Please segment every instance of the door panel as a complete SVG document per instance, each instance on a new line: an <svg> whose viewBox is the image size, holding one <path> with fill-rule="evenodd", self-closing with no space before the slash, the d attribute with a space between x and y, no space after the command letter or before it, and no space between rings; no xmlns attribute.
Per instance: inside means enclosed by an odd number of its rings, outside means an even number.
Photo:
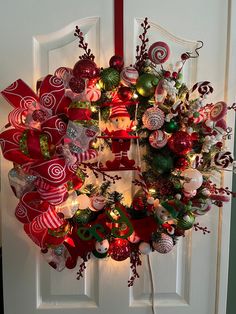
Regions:
<svg viewBox="0 0 236 314"><path fill-rule="evenodd" d="M14 211L17 201L13 196L7 181L7 174L12 165L1 157L1 195L5 314L35 314L41 312L45 314L59 313L104 314L114 313L139 314L150 313L153 300L159 314L224 314L226 293L223 288L227 282L227 271L230 203L223 210L215 208L205 216L199 219L200 224L208 227L212 232L208 235L204 235L200 232L189 232L186 237L180 240L172 252L165 256L153 253L150 257L151 273L147 257L142 258L142 266L137 269L141 277L136 280L134 287L128 289L127 282L130 274L129 261L119 263L111 259L99 260L93 258L89 261L83 278L76 280L79 265L73 270L66 269L58 273L48 266L32 242L26 238L21 225L14 217ZM110 57L114 54L113 41L113 1L105 0L70 1L54 0L49 1L23 0L19 2L12 1L5 1L0 16L1 60L0 89L4 88L19 77L34 88L37 79L55 71L59 66L72 66L80 54L78 43L73 35L75 25L81 27L99 65L107 67ZM171 47L171 62L176 62L181 54L186 51L195 51L198 40L204 40L205 46L200 51L200 58L189 60L184 69L184 77L189 86L199 80L211 80L216 91L211 101L222 99L224 95L224 75L226 68L226 45L227 7L223 0L199 1L162 2L158 0L150 0L145 3L139 0L124 0L124 18L125 28L124 41L126 65L134 62L136 45L139 43L140 23L146 15L151 25L149 36L151 43L158 40L166 41ZM7 122L7 115L11 107L0 97L1 114L1 125ZM224 184L231 187L231 174L226 174ZM151 282L153 277L154 296L152 301ZM132 179L127 173L124 181ZM125 186L128 196L131 187Z"/></svg>

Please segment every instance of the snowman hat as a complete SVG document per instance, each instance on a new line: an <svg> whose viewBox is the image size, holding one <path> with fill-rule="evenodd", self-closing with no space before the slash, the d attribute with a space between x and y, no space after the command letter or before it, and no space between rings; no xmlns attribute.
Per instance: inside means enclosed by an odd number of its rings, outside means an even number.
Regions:
<svg viewBox="0 0 236 314"><path fill-rule="evenodd" d="M130 116L125 106L126 105L120 104L119 103L115 105L114 104L111 110L110 119L112 118L119 117L129 117L130 119Z"/></svg>

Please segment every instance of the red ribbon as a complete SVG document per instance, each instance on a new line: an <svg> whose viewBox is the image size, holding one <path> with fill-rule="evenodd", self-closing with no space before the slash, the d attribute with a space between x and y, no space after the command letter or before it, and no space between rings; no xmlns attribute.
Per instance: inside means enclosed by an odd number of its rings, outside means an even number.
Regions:
<svg viewBox="0 0 236 314"><path fill-rule="evenodd" d="M124 56L123 43L123 26L124 28L123 21L123 0L114 0L114 32L115 50L115 55L118 55L122 57Z"/></svg>

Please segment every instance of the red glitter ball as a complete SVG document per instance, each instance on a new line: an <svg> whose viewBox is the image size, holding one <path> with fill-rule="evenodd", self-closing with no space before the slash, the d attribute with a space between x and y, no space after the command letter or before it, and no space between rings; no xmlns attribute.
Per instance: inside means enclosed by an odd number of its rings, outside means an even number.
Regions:
<svg viewBox="0 0 236 314"><path fill-rule="evenodd" d="M125 101L129 101L132 97L132 92L130 88L128 87L123 86L119 88L118 93L117 93L120 100Z"/></svg>
<svg viewBox="0 0 236 314"><path fill-rule="evenodd" d="M169 149L175 153L177 155L186 155L192 148L192 141L191 137L187 132L183 131L178 131L172 135L168 141L168 145Z"/></svg>
<svg viewBox="0 0 236 314"><path fill-rule="evenodd" d="M119 238L120 239L115 239L114 241L110 243L109 252L109 256L110 254L111 258L117 261L122 261L130 257L130 251L131 253L129 241L128 240Z"/></svg>
<svg viewBox="0 0 236 314"><path fill-rule="evenodd" d="M87 59L81 59L83 60L79 60L74 66L73 71L73 75L77 78L84 78L91 79L96 78L99 74L99 69L98 69L96 64L91 60Z"/></svg>
<svg viewBox="0 0 236 314"><path fill-rule="evenodd" d="M124 61L122 57L118 55L113 55L115 56L112 56L109 62L110 67L115 69L120 72L121 72L122 68L123 70L124 65Z"/></svg>

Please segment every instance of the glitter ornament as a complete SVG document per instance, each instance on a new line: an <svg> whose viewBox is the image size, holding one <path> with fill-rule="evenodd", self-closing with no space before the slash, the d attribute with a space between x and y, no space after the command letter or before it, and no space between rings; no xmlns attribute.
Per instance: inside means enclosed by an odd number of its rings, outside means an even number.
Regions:
<svg viewBox="0 0 236 314"><path fill-rule="evenodd" d="M113 68L107 68L102 71L100 76L101 78L99 82L100 86L104 89L108 91L109 91L118 86L120 81L120 75L118 71Z"/></svg>
<svg viewBox="0 0 236 314"><path fill-rule="evenodd" d="M152 165L155 170L161 174L163 173L167 173L171 171L172 168L173 170L173 158L169 155L163 155L158 153L154 155Z"/></svg>
<svg viewBox="0 0 236 314"><path fill-rule="evenodd" d="M87 79L91 79L97 77L99 74L99 69L98 69L96 64L91 60L87 59L81 59L74 65L73 72L74 77L78 79L81 78Z"/></svg>
<svg viewBox="0 0 236 314"><path fill-rule="evenodd" d="M148 73L143 73L138 79L136 83L136 87L137 91L140 95L144 97L148 97L154 95L155 89L158 83L158 80L156 76L152 74Z"/></svg>
<svg viewBox="0 0 236 314"><path fill-rule="evenodd" d="M89 222L94 216L94 214L90 209L86 208L88 209L81 210L77 210L74 216L73 217L73 221L78 224L85 224Z"/></svg>
<svg viewBox="0 0 236 314"><path fill-rule="evenodd" d="M154 234L153 238L152 245L155 251L160 252L158 253L164 254L168 253L172 250L174 245L172 237L164 233L156 233L158 234Z"/></svg>
<svg viewBox="0 0 236 314"><path fill-rule="evenodd" d="M125 86L121 86L118 91L117 93L120 100L125 101L129 101L132 97L132 91L129 87Z"/></svg>
<svg viewBox="0 0 236 314"><path fill-rule="evenodd" d="M177 221L177 227L182 228L180 229L186 230L191 229L193 227L195 220L195 216L190 212L188 212L183 215L183 216L178 218Z"/></svg>
<svg viewBox="0 0 236 314"><path fill-rule="evenodd" d="M177 131L176 133L172 134L168 141L168 145L169 149L175 153L177 155L186 155L192 148L192 139L190 135L187 132L183 131Z"/></svg>
<svg viewBox="0 0 236 314"><path fill-rule="evenodd" d="M119 72L123 69L124 65L124 61L122 57L118 55L113 55L115 56L112 56L109 62L110 67L115 69Z"/></svg>
<svg viewBox="0 0 236 314"><path fill-rule="evenodd" d="M74 93L82 93L84 91L85 87L85 82L83 78L79 77L78 78L72 77L69 82L69 86Z"/></svg>
<svg viewBox="0 0 236 314"><path fill-rule="evenodd" d="M175 168L179 170L184 170L189 167L189 162L185 157L181 157L177 159L175 163Z"/></svg>
<svg viewBox="0 0 236 314"><path fill-rule="evenodd" d="M164 63L168 60L170 53L170 49L168 45L164 42L159 41L154 43L149 47L148 54L150 60L154 63L156 64L160 64Z"/></svg>
<svg viewBox="0 0 236 314"><path fill-rule="evenodd" d="M163 125L165 116L163 111L157 107L153 107L146 110L142 118L142 120L144 127L150 130L155 130L160 129Z"/></svg>
<svg viewBox="0 0 236 314"><path fill-rule="evenodd" d="M137 80L139 76L139 74L137 70L133 67L129 66L131 67L125 67L122 71L120 75L121 81L121 82L124 86L128 86L129 87L136 84Z"/></svg>
<svg viewBox="0 0 236 314"><path fill-rule="evenodd" d="M168 139L168 137L166 133L160 130L155 130L149 137L149 142L153 148L158 148L156 149L164 147L167 143Z"/></svg>
<svg viewBox="0 0 236 314"><path fill-rule="evenodd" d="M128 240L124 239L114 239L114 241L110 243L109 252L109 256L110 254L111 258L117 261L122 261L130 257L130 245Z"/></svg>

